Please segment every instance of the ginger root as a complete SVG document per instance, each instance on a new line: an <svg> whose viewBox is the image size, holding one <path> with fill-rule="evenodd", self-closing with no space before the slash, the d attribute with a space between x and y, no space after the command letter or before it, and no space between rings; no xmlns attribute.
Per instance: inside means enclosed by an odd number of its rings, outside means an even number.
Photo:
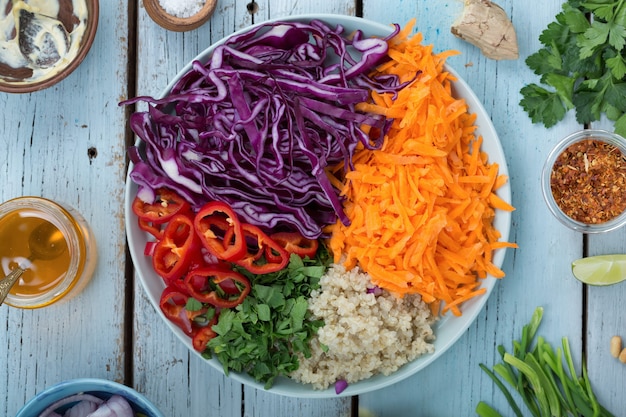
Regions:
<svg viewBox="0 0 626 417"><path fill-rule="evenodd" d="M517 59L519 55L516 34L512 23L505 12L501 7L489 0L465 0L464 8L461 16L451 27L452 34L478 47L486 58L498 60L511 59Z"/></svg>

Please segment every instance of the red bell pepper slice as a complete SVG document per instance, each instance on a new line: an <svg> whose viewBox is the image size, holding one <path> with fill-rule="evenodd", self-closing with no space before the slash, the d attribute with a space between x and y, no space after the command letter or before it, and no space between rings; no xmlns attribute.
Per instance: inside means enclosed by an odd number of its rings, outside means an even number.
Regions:
<svg viewBox="0 0 626 417"><path fill-rule="evenodd" d="M184 276L174 278L165 280L164 281L168 287L170 287L186 295L189 295L188 292L187 288L184 282Z"/></svg>
<svg viewBox="0 0 626 417"><path fill-rule="evenodd" d="M200 245L199 240L194 230L193 221L188 215L178 214L171 219L164 230L162 239L158 242L154 250L153 259L153 267L156 273L164 279L168 283L186 274L192 262L201 257Z"/></svg>
<svg viewBox="0 0 626 417"><path fill-rule="evenodd" d="M193 328L192 321L185 307L189 298L189 296L176 288L167 286L162 293L159 304L161 310L168 320L169 320L183 330L184 333L190 336L192 335L194 330Z"/></svg>
<svg viewBox="0 0 626 417"><path fill-rule="evenodd" d="M217 334L212 330L212 326L207 326L200 328L195 334L192 339L192 343L195 350L201 353L206 349L209 341L214 338Z"/></svg>
<svg viewBox="0 0 626 417"><path fill-rule="evenodd" d="M208 303L216 307L227 308L231 308L240 304L250 292L251 286L250 281L241 274L237 272L219 265L213 265L194 269L188 273L184 281L188 292L190 296L203 303Z"/></svg>
<svg viewBox="0 0 626 417"><path fill-rule="evenodd" d="M251 273L256 274L265 274L279 271L286 267L289 261L289 253L273 240L258 227L250 224L244 223L242 226L248 243L247 247L252 249L247 251L243 258L235 261L236 264L245 268ZM269 252L272 254L271 258L267 256ZM266 257L261 257L264 253Z"/></svg>
<svg viewBox="0 0 626 417"><path fill-rule="evenodd" d="M175 192L166 188L160 188L156 190L155 202L151 203L145 202L138 197L133 200L132 209L139 219L155 224L162 224L170 220L174 215L184 213L191 210L191 205Z"/></svg>
<svg viewBox="0 0 626 417"><path fill-rule="evenodd" d="M194 219L194 225L196 232L199 236L202 244L209 252L219 259L231 262L240 259L246 252L246 247L243 232L242 225L237 215L228 204L222 202L214 201L204 205L196 215Z"/></svg>
<svg viewBox="0 0 626 417"><path fill-rule="evenodd" d="M319 245L318 239L310 239L306 238L297 232L276 232L269 237L282 247L289 253L293 253L298 255L302 258L308 257L311 259L316 255ZM266 252L266 257L273 262L276 262L275 257L276 255L271 251Z"/></svg>
<svg viewBox="0 0 626 417"><path fill-rule="evenodd" d="M144 231L149 233L158 240L162 239L164 224L157 224L141 218L138 218L138 225L140 229Z"/></svg>
<svg viewBox="0 0 626 417"><path fill-rule="evenodd" d="M192 344L195 350L201 353L206 349L209 341L214 338L218 334L211 328L217 321L217 315L206 326L200 327L196 329L192 338Z"/></svg>

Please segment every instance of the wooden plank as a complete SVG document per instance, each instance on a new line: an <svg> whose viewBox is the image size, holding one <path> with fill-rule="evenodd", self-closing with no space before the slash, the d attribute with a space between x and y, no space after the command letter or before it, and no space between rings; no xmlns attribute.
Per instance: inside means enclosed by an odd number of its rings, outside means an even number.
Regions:
<svg viewBox="0 0 626 417"><path fill-rule="evenodd" d="M491 116L503 146L509 168L513 202L517 209L514 213L510 240L519 243L520 249L508 251L503 268L507 275L496 287L485 308L476 321L454 346L433 364L416 375L392 387L359 397L359 405L378 416L407 415L457 415L462 411L470 414L480 400L485 400L503 411L507 409L506 402L487 377L479 371L479 362L492 366L499 359L495 347L502 343L510 350L512 340L520 337L521 329L537 306L545 306L545 318L540 330L550 341L559 342L561 334L570 336L575 353L581 351L582 288L570 278L568 258L582 254L582 240L579 235L565 231L550 215L542 199L539 179L543 161L549 149L559 138L577 127L573 118L548 131L542 126L533 124L518 104L520 87L536 79L523 60L538 48L538 36L560 7L560 1L549 1L541 6L548 12L539 14L515 1L509 0L498 1L516 25L521 58L514 61L494 61L483 58L478 49L452 36L449 28L461 13L463 2L436 2L421 0L388 8L381 2L364 0L364 17L380 21L403 23L416 16L418 30L424 34L424 43L433 44L435 52L451 49L461 51L460 55L450 58L448 62L472 88Z"/></svg>
<svg viewBox="0 0 626 417"><path fill-rule="evenodd" d="M239 383L225 377L188 351L159 318L136 279L135 288L135 358L134 379L139 390L151 398L166 415L173 417L195 415L206 413L224 416L255 415L289 415L312 416L349 415L351 402L349 398L318 401L281 397L269 392L244 387ZM354 10L354 1L328 2L319 0L314 2L256 1L257 11L251 14L247 9L248 2L238 1L225 4L219 3L215 13L206 25L194 31L183 33L167 32L152 22L141 5L138 11L138 39L137 94L158 95L183 66L213 42L251 24L271 18L312 12L353 14Z"/></svg>
<svg viewBox="0 0 626 417"><path fill-rule="evenodd" d="M626 303L626 284L622 283L607 287L587 287L587 312L586 353L587 366L590 380L600 403L615 415L620 415L626 408L626 400L623 395L626 389L626 365L611 356L609 349L611 336L618 335L623 339L623 345L626 346L626 328L621 310ZM590 251L589 255L613 253L626 253L626 233L623 229L602 237L598 236L590 237Z"/></svg>
<svg viewBox="0 0 626 417"><path fill-rule="evenodd" d="M6 347L0 356L5 375L0 380L0 390L6 393L6 399L0 397L0 415L15 415L20 407L39 391L60 381L78 377L98 377L124 382L124 228L122 217L125 124L117 103L127 87L127 57L126 38L118 32L119 27L126 27L126 1L110 1L101 10L100 26L94 43L86 59L76 71L58 85L43 91L24 95L0 94L0 121L3 131L0 141L4 150L0 155L1 201L24 195L43 196L72 206L84 216L91 225L98 245L99 261L93 280L79 296L67 303L36 310L21 310L5 306L0 309L0 317L5 329L0 336L0 344Z"/></svg>
<svg viewBox="0 0 626 417"><path fill-rule="evenodd" d="M623 345L626 346L626 328L621 312L622 306L626 305L626 282L607 287L587 287L586 358L590 378L599 400L613 414L618 415L626 409L626 398L622 395L626 390L626 365L611 356L609 349L611 336L618 335L623 339ZM593 235L588 235L588 256L618 253L626 253L626 227L605 234ZM591 127L610 131L614 130L613 123L603 118L600 122L593 123Z"/></svg>

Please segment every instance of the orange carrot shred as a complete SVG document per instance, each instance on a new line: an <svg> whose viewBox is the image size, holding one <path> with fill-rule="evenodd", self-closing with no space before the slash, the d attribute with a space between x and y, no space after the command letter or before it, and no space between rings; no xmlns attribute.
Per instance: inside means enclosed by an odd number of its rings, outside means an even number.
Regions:
<svg viewBox="0 0 626 417"><path fill-rule="evenodd" d="M398 76L403 83L414 80L396 95L372 92L371 102L359 104L356 110L378 113L394 120L381 149L375 151L359 149L353 157L354 169L346 174L341 186L342 194L347 199L344 209L351 222L347 227L339 221L330 228L329 247L336 263L343 262L347 269L358 267L369 274L373 283L398 295L417 293L430 305L431 311L461 315L462 303L487 291L481 287L481 279L490 275L501 279L505 273L492 263L494 250L518 247L513 243L499 241L501 234L492 224L497 210L513 211L514 207L496 194L496 190L507 182L507 177L498 173L498 164L488 162L488 155L481 151L482 137L476 135L476 115L470 113L466 101L453 97L452 84L456 79L444 69L445 60L458 52L433 53L432 45L422 45L422 34L412 35L413 20L389 42L389 59L376 70L381 74ZM335 172L341 172L344 167L337 167Z"/></svg>

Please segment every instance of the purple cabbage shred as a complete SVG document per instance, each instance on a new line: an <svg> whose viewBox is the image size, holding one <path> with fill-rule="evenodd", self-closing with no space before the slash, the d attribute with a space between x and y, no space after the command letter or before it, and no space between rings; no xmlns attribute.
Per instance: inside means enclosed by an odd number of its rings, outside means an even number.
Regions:
<svg viewBox="0 0 626 417"><path fill-rule="evenodd" d="M342 380L337 380L335 384L335 391L337 395L343 392L348 386L348 384L346 380L340 379Z"/></svg>

